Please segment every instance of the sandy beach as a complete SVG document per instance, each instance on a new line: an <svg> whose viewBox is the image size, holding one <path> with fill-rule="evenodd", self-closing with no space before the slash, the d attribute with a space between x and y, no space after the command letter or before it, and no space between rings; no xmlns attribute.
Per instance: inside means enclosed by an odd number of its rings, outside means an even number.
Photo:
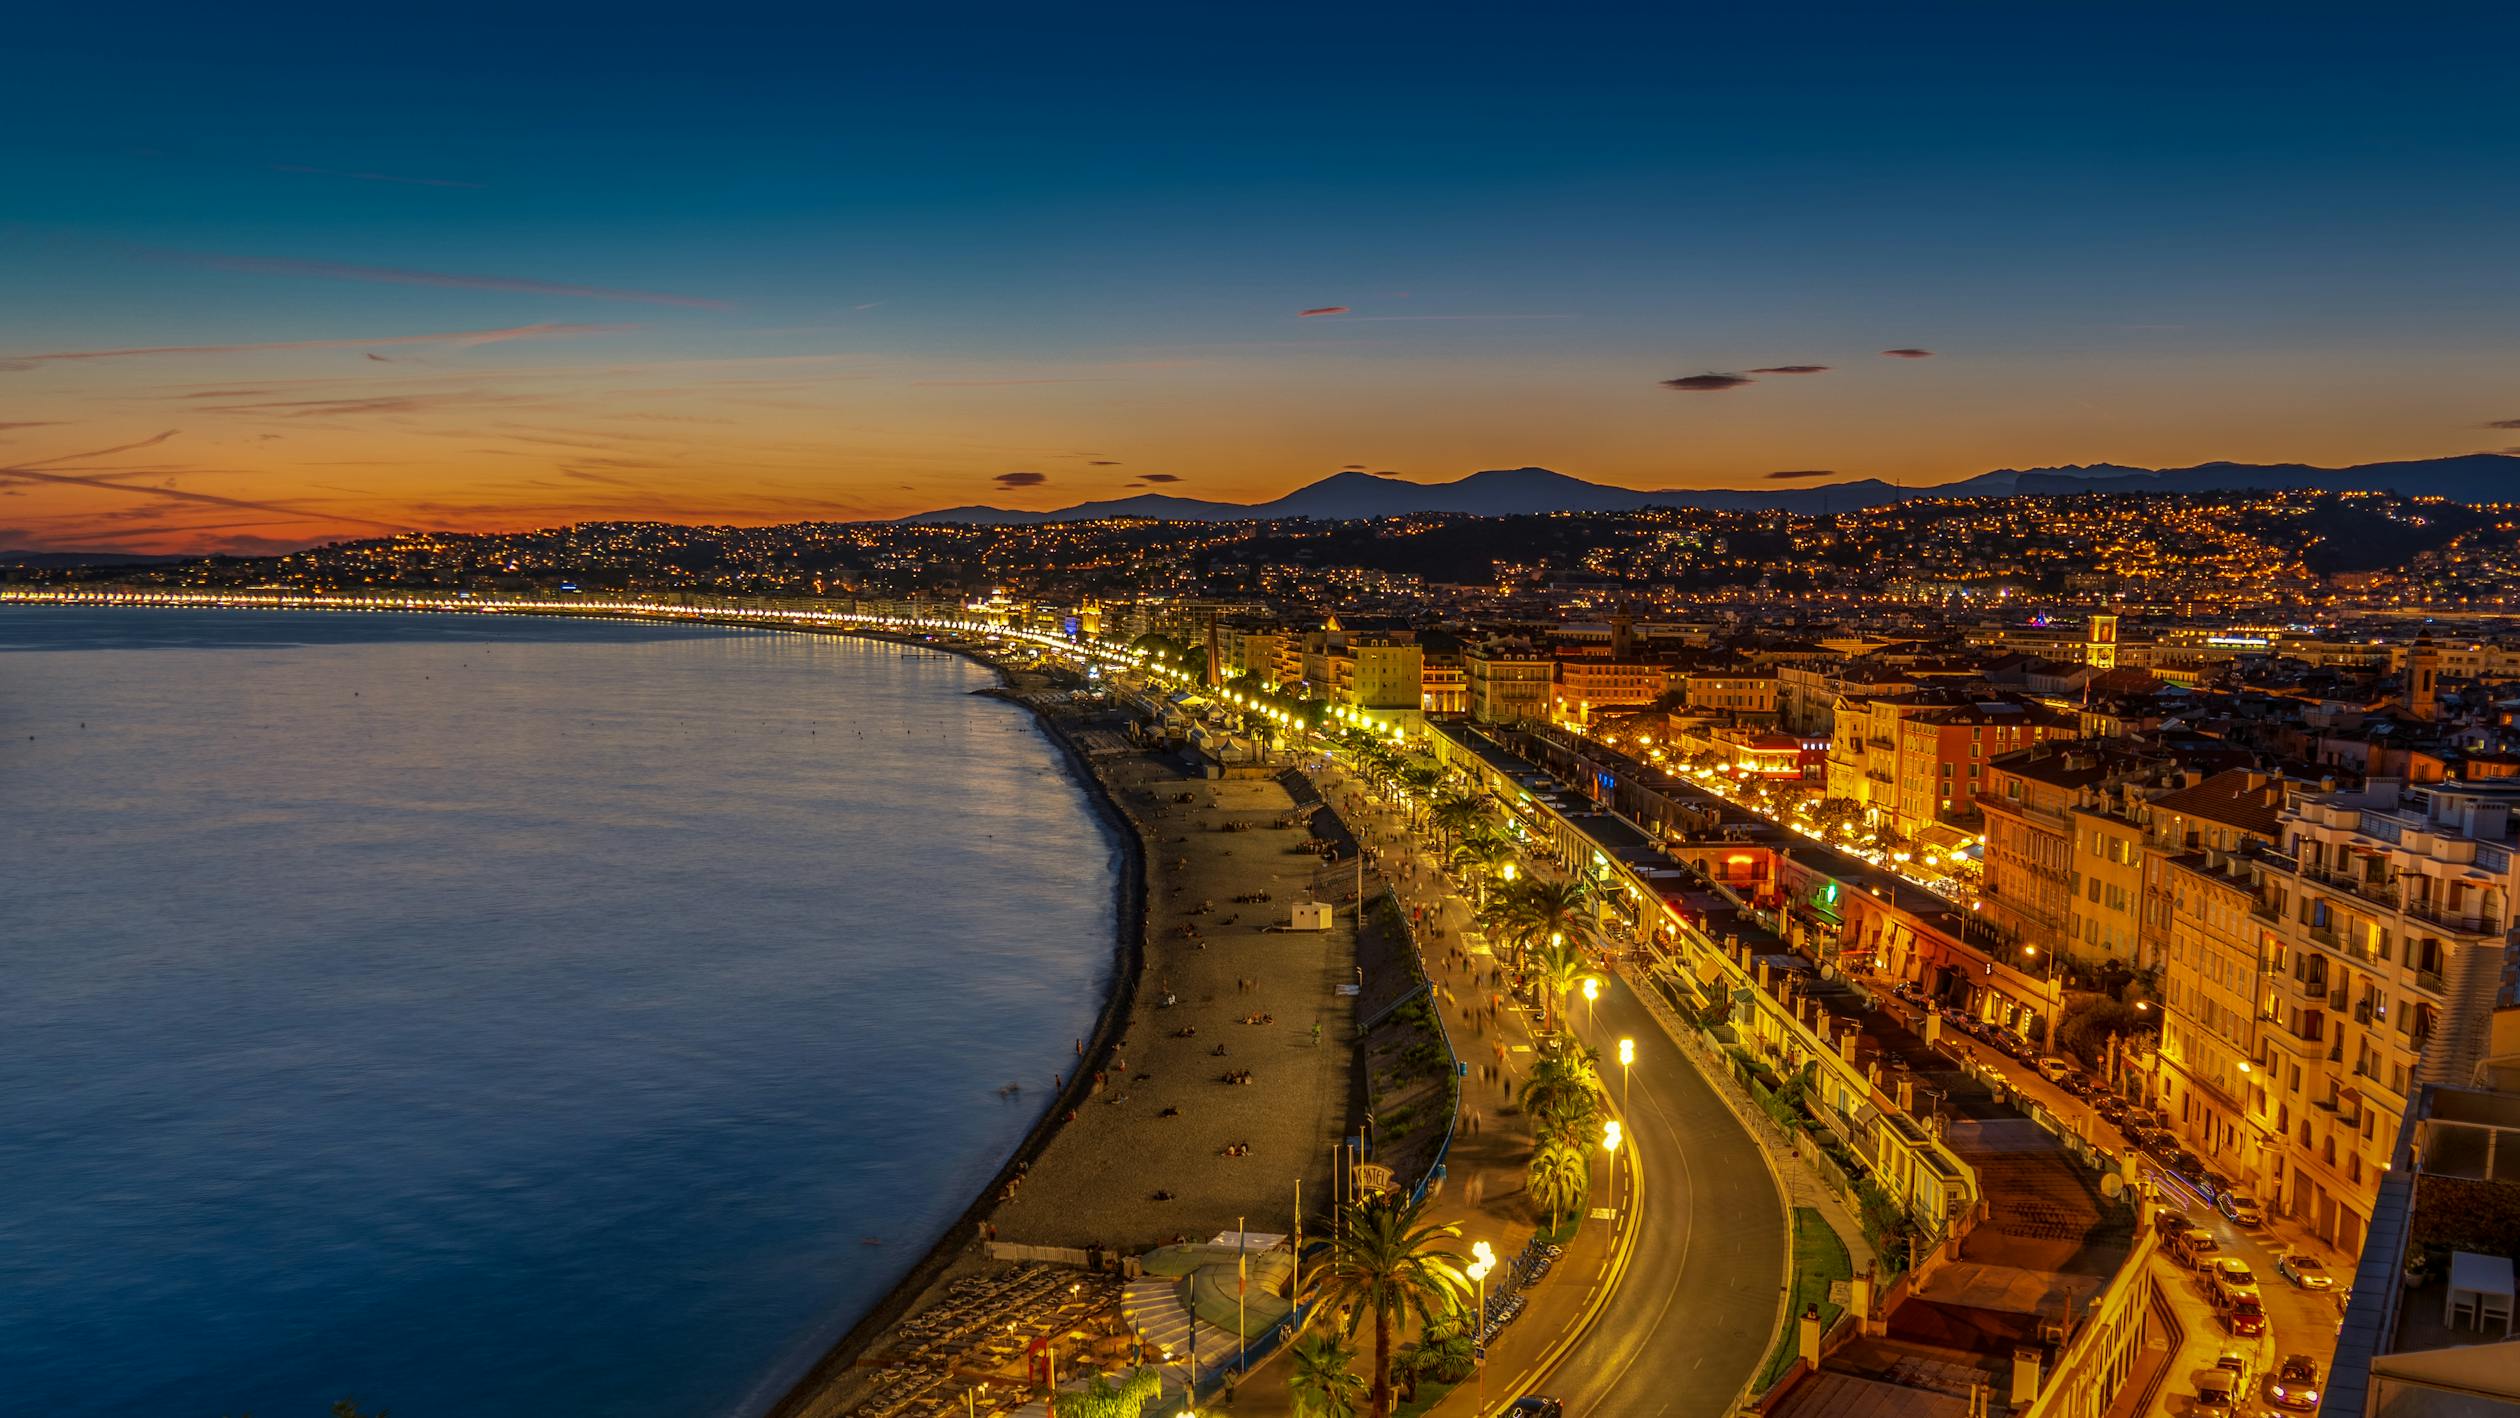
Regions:
<svg viewBox="0 0 2520 1418"><path fill-rule="evenodd" d="M1292 1223L1298 1183L1316 1214L1332 1183L1332 1143L1348 1127L1357 1092L1353 999L1338 990L1355 979L1354 864L1324 865L1286 789L1271 778L1204 779L1170 755L1153 755L1129 743L1115 719L1086 719L1040 674L1010 671L1005 693L1035 709L1134 849L1144 882L1143 913L1124 900L1123 970L1100 1032L1055 1080L1060 1096L999 1179L920 1265L771 1410L775 1418L833 1418L859 1406L893 1329L941 1300L955 1280L1004 1268L986 1255L986 1241L1138 1251L1184 1236L1202 1238L1246 1220L1253 1231L1286 1231ZM1288 931L1291 904L1318 895L1342 904L1330 931ZM1022 1081L1047 1096L1054 1078Z"/></svg>

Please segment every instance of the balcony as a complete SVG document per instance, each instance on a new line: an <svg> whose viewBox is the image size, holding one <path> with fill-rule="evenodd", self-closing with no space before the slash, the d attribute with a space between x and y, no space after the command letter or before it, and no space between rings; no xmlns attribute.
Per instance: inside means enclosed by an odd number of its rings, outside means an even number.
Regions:
<svg viewBox="0 0 2520 1418"><path fill-rule="evenodd" d="M2441 973L2436 970L2418 968L2412 972L2412 982L2416 987L2438 995L2444 991L2446 983Z"/></svg>
<svg viewBox="0 0 2520 1418"><path fill-rule="evenodd" d="M2259 919L2272 924L2282 925L2284 919L2277 903L2260 899L2252 902L2251 914Z"/></svg>
<svg viewBox="0 0 2520 1418"><path fill-rule="evenodd" d="M2455 909L2427 900L2415 899L2405 902L2404 909L2407 914L2442 929L2466 935L2485 937L2500 936L2504 930L2504 924L2499 917L2470 909Z"/></svg>
<svg viewBox="0 0 2520 1418"><path fill-rule="evenodd" d="M2305 865L2299 869L2302 877L2329 887L2346 891L2364 900L2392 908L2396 907L2402 894L2395 880L2377 880L2358 874Z"/></svg>

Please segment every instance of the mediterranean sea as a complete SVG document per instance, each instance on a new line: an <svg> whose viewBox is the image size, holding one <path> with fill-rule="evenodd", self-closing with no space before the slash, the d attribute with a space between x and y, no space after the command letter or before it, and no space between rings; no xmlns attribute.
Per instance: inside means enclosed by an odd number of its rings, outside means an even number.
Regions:
<svg viewBox="0 0 2520 1418"><path fill-rule="evenodd" d="M0 607L0 1413L318 1418L340 1397L405 1418L683 1418L756 1412L829 1345L949 1226L1034 1121L1111 985L1119 849L1026 711L973 693L994 677L954 655L829 636L559 619Z"/></svg>

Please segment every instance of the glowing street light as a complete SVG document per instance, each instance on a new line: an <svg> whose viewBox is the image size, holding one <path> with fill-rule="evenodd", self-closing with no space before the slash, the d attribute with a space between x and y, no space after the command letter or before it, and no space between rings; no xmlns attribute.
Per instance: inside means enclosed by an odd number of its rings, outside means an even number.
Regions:
<svg viewBox="0 0 2520 1418"><path fill-rule="evenodd" d="M1588 1031L1597 1025L1597 1002L1600 992L1600 980L1596 977L1586 976L1582 983L1582 992L1587 1004Z"/></svg>
<svg viewBox="0 0 2520 1418"><path fill-rule="evenodd" d="M1609 1161L1611 1181L1611 1207L1615 1211L1618 1205L1618 1178L1616 1155L1623 1139L1622 1125L1618 1119L1605 1120L1602 1148Z"/></svg>
<svg viewBox="0 0 2520 1418"><path fill-rule="evenodd" d="M1487 1241L1477 1241L1472 1246L1473 1263L1465 1269L1465 1274L1475 1282L1478 1288L1478 1317L1472 1332L1477 1370L1479 1403L1476 1412L1482 1414L1486 1412L1484 1400L1484 1344L1480 1337L1486 1318L1484 1282L1496 1263L1494 1251Z"/></svg>
<svg viewBox="0 0 2520 1418"><path fill-rule="evenodd" d="M1635 1057L1635 1040L1631 1037L1622 1037L1618 1042L1617 1056L1622 1070L1622 1097L1621 1110L1623 1114L1629 1110L1630 1082L1630 1070Z"/></svg>

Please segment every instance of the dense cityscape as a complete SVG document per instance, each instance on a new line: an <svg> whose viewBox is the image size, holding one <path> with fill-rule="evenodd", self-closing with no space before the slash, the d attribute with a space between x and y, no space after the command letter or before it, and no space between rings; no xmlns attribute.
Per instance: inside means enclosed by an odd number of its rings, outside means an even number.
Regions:
<svg viewBox="0 0 2520 1418"><path fill-rule="evenodd" d="M1059 732L1173 768L1096 770L1166 813L1169 774L1294 801L1340 815L1321 851L1364 850L1388 913L1345 933L1340 960L1404 951L1417 986L1358 1019L1377 1187L1334 1176L1340 1195L1400 1198L1399 1221L1528 1234L1511 1309L1488 1308L1479 1343L1567 1389L1609 1345L1671 1343L1631 1306L1561 1312L1541 1251L1632 1291L1706 1304L1701 1277L1637 1273L1631 1247L1662 1240L1649 1184L1589 1242L1567 1221L1618 1180L1581 1150L1629 1113L1581 1080L1637 1045L1571 1024L1616 979L1662 1035L1648 1068L1699 1071L1793 1203L1787 1300L1769 1361L1727 1401L1759 1413L2137 1413L2172 1400L2341 1410L2481 1338L2454 1312L2509 1308L2466 1264L2520 1248L2520 1187L2493 1149L2520 1131L2520 955L2512 947L2520 822L2520 635L2506 619L2514 525L2502 510L2388 496L2296 493L1921 502L1828 518L1699 512L1311 523L806 524L748 529L621 524L343 543L277 557L19 571L16 602L572 614L852 631L964 650L1000 665ZM954 1286L856 1348L859 1366L800 1387L793 1411L885 1415L1046 1385L1063 1332L1073 1363L1107 1364L1115 1330L1164 1349L1145 1390L1235 1388L1307 1308L1302 1241L1183 1211L1231 1234L1144 1257L1183 1284L1035 1316L1038 1266ZM1451 1193L1408 1072L1384 1079L1382 1053L1459 1055L1430 1010L1478 991L1537 1052L1517 1107L1504 1069L1475 1065L1500 1129L1523 1136L1505 1225L1477 1186ZM1008 1205L978 1224L993 1255L1089 1257L1126 1228L1078 1199L1049 1217ZM901 1346L1004 1310L1049 1342L936 1364ZM1390 1336L1365 1357L1302 1348L1274 1401L1321 1413L1324 1365L1358 1364L1378 1396L1395 1375ZM1429 1318L1396 1372L1430 1396L1487 1370L1435 1357L1460 1331ZM1272 1278L1226 1317L1200 1306L1220 1253ZM1712 1140L1634 1138L1648 1175ZM1449 1142L1479 1113L1482 1090L1455 1078ZM1337 1231L1316 1281L1355 1262Z"/></svg>

